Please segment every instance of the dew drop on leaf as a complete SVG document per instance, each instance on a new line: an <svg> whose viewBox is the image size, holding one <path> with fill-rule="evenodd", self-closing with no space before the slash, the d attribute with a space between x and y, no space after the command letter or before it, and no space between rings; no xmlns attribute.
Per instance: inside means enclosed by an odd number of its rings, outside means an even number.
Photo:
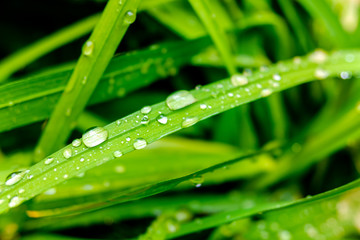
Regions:
<svg viewBox="0 0 360 240"><path fill-rule="evenodd" d="M272 94L272 90L270 89L266 89L268 88L264 89L261 91L261 95L262 97L266 97Z"/></svg>
<svg viewBox="0 0 360 240"><path fill-rule="evenodd" d="M17 171L12 173L7 176L5 181L5 185L9 186L13 185L17 183L23 178L26 173L26 171Z"/></svg>
<svg viewBox="0 0 360 240"><path fill-rule="evenodd" d="M72 155L72 150L70 148L66 148L63 152L63 156L67 159L71 157Z"/></svg>
<svg viewBox="0 0 360 240"><path fill-rule="evenodd" d="M91 56L93 52L94 46L94 45L93 41L89 40L88 41L87 40L83 46L82 51L82 53L86 56Z"/></svg>
<svg viewBox="0 0 360 240"><path fill-rule="evenodd" d="M134 12L130 10L126 12L124 18L124 23L127 24L131 24L136 20L136 16L135 12Z"/></svg>
<svg viewBox="0 0 360 240"><path fill-rule="evenodd" d="M231 76L231 79L230 79L233 86L243 86L247 84L248 84L248 80L247 77L241 74L235 74Z"/></svg>
<svg viewBox="0 0 360 240"><path fill-rule="evenodd" d="M292 236L290 232L286 230L283 230L279 232L278 235L278 236L280 240L291 240L292 238Z"/></svg>
<svg viewBox="0 0 360 240"><path fill-rule="evenodd" d="M321 68L317 68L315 71L314 75L316 79L321 80L322 80L328 77L329 76L329 72Z"/></svg>
<svg viewBox="0 0 360 240"><path fill-rule="evenodd" d="M196 117L187 117L183 120L182 124L182 128L186 128L192 126L198 122L199 121L198 117L194 116Z"/></svg>
<svg viewBox="0 0 360 240"><path fill-rule="evenodd" d="M204 181L204 177L201 175L198 175L194 176L194 177L190 179L190 182L196 187L201 187L201 185L202 185Z"/></svg>
<svg viewBox="0 0 360 240"><path fill-rule="evenodd" d="M197 101L193 95L188 91L184 90L181 90L169 95L166 100L166 103L170 110L177 110L185 107L192 104Z"/></svg>
<svg viewBox="0 0 360 240"><path fill-rule="evenodd" d="M72 142L72 146L75 147L79 147L81 144L81 140L79 139L74 139Z"/></svg>
<svg viewBox="0 0 360 240"><path fill-rule="evenodd" d="M9 202L8 206L11 208L14 208L20 205L24 200L23 198L16 196L14 196Z"/></svg>
<svg viewBox="0 0 360 240"><path fill-rule="evenodd" d="M316 50L310 54L308 58L309 58L309 61L317 64L321 64L325 62L328 58L328 57L327 53L324 50L318 49Z"/></svg>
<svg viewBox="0 0 360 240"><path fill-rule="evenodd" d="M157 117L157 120L159 123L164 125L167 124L168 120L168 119L165 115L161 114Z"/></svg>
<svg viewBox="0 0 360 240"><path fill-rule="evenodd" d="M207 106L206 104L200 104L200 109L204 110L208 107Z"/></svg>
<svg viewBox="0 0 360 240"><path fill-rule="evenodd" d="M105 129L101 127L94 127L85 132L82 137L83 143L84 143L86 147L93 147L98 145L102 143L107 140L108 136L108 131Z"/></svg>
<svg viewBox="0 0 360 240"><path fill-rule="evenodd" d="M114 157L118 158L122 156L123 155L121 151L118 150L113 152Z"/></svg>
<svg viewBox="0 0 360 240"><path fill-rule="evenodd" d="M52 157L48 157L44 162L45 165L51 164L54 160L54 158Z"/></svg>
<svg viewBox="0 0 360 240"><path fill-rule="evenodd" d="M146 147L147 145L147 144L146 140L142 138L139 138L135 140L133 145L135 149L142 149Z"/></svg>
<svg viewBox="0 0 360 240"><path fill-rule="evenodd" d="M146 114L150 113L152 109L151 106L144 106L140 111L142 114Z"/></svg>
<svg viewBox="0 0 360 240"><path fill-rule="evenodd" d="M273 75L272 78L272 79L276 81L280 81L282 79L280 75L277 73Z"/></svg>
<svg viewBox="0 0 360 240"><path fill-rule="evenodd" d="M149 122L149 117L148 116L144 116L141 120L141 124L143 125L147 125Z"/></svg>

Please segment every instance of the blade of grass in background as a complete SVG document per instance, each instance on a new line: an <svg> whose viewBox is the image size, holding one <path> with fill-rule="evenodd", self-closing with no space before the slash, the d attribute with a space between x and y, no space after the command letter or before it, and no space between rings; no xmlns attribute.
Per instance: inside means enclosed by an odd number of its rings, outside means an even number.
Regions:
<svg viewBox="0 0 360 240"><path fill-rule="evenodd" d="M43 132L35 151L34 159L37 161L41 159L63 146L76 124L77 119L85 107L97 84L114 54L129 25L135 21L136 13L140 0L127 1L122 4L116 0L110 0L107 5L99 21L90 37L83 46L82 53L62 95L53 112Z"/></svg>
<svg viewBox="0 0 360 240"><path fill-rule="evenodd" d="M328 33L328 35L332 42L335 47L340 48L349 48L353 46L351 39L346 31L342 27L338 18L331 9L328 2L324 0L319 0L315 1L311 0L299 0L299 2L313 17L315 19L322 23Z"/></svg>
<svg viewBox="0 0 360 240"><path fill-rule="evenodd" d="M312 236L322 237L322 239L338 239L347 234L351 234L355 232L356 226L356 220L355 216L359 213L358 201L360 182L357 180L339 188L308 198L297 201L281 203L269 203L250 210L239 210L217 214L190 222L184 224L175 232L167 235L167 239L183 236L192 233L211 228L240 219L246 218L252 216L256 219L260 219L253 224L242 222L246 227L240 229L241 223L234 226L235 234L239 234L247 239L261 239L264 233L271 239L277 238L284 239L307 239ZM356 211L349 210L356 205ZM238 226L240 231L236 232ZM341 227L338 223L342 223Z"/></svg>
<svg viewBox="0 0 360 240"><path fill-rule="evenodd" d="M91 31L99 19L99 14L96 14L84 19L83 19L52 34L20 50L6 58L0 61L0 82L3 82L15 72L24 67L28 64L34 61L40 57L58 48L83 36Z"/></svg>
<svg viewBox="0 0 360 240"><path fill-rule="evenodd" d="M197 54L211 43L207 37L196 40L160 44L147 49L121 55L113 58L106 70L95 91L89 100L88 104L93 104L113 99L118 97L122 97L128 93L140 88L169 75L173 75L177 69L185 64L189 63L192 57ZM74 66L70 65L64 69L59 69L59 71L49 71L4 85L0 87L0 121L0 132L7 131L28 124L43 120L49 117L62 92L64 91L66 84Z"/></svg>
<svg viewBox="0 0 360 240"><path fill-rule="evenodd" d="M211 37L225 64L225 66L230 76L237 72L235 65L232 59L232 53L228 38L225 34L225 31L219 23L224 22L223 20L224 16L219 16L215 15L212 11L212 5L216 0L209 2L206 0L190 0L189 2L201 20Z"/></svg>

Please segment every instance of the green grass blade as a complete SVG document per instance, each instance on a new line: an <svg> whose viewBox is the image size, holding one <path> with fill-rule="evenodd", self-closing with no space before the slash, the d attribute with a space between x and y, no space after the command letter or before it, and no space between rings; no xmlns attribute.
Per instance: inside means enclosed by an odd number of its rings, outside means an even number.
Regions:
<svg viewBox="0 0 360 240"><path fill-rule="evenodd" d="M348 212L346 217L341 211L345 209L336 208L337 203L349 206L356 206L358 200L360 181L357 180L348 184L333 190L312 197L290 202L278 203L272 203L266 204L260 207L248 210L238 210L230 212L221 213L211 216L196 220L192 222L183 224L177 232L168 235L167 238L170 239L182 236L218 226L227 223L252 216L256 216L261 219L253 225L248 226L244 235L249 239L261 239L262 230L266 231L269 235L269 239L274 239L280 235L282 230L288 232L295 234L291 239L312 239L303 234L309 234L303 229L306 224L314 225L319 232L319 235L325 234L325 239L339 239L338 233L340 233L340 237L346 232L342 231L338 232L334 227L339 227L338 224L321 227L320 225L326 223L329 217L334 218L337 223L340 223L337 220L346 220L341 222L342 224L351 225L353 230L356 223L354 217L354 212ZM277 222L277 228L271 227L273 222ZM264 228L257 226L261 224L265 225ZM346 230L351 231L348 225ZM360 209L357 205L356 210Z"/></svg>
<svg viewBox="0 0 360 240"><path fill-rule="evenodd" d="M35 160L41 159L63 146L76 124L77 119L85 107L89 99L115 52L129 25L135 21L136 13L140 0L127 1L123 4L119 4L119 1L114 0L110 0L107 5L99 21L89 39L83 46L82 53L62 95L53 112L48 123L43 132L35 151Z"/></svg>
<svg viewBox="0 0 360 240"><path fill-rule="evenodd" d="M230 76L237 72L235 65L232 59L232 54L230 44L228 39L225 33L225 29L219 24L222 20L221 16L218 16L210 10L215 6L211 6L214 2L213 0L211 3L206 0L190 0L189 2L201 20L205 27L209 33L224 62L228 72Z"/></svg>
<svg viewBox="0 0 360 240"><path fill-rule="evenodd" d="M307 52L314 49L314 43L313 43L308 31L303 23L299 14L296 10L294 5L292 1L284 0L278 0L278 2L281 8L292 27L293 30L304 52Z"/></svg>
<svg viewBox="0 0 360 240"><path fill-rule="evenodd" d="M6 58L0 61L0 82L2 82L12 75L15 72L44 55L62 46L75 40L91 31L96 23L97 23L99 18L99 13L91 16L64 28L20 50Z"/></svg>
<svg viewBox="0 0 360 240"><path fill-rule="evenodd" d="M174 74L174 71L185 64L190 62L191 58L205 47L210 44L210 40L205 38L194 40L160 44L155 47L121 55L113 58L106 70L95 91L87 104L93 104L113 99L118 97L122 97L128 93L147 85L166 76ZM72 65L56 71L50 71L11 83L0 86L0 120L0 132L7 131L28 124L40 121L49 117L62 92L64 91L67 81L71 74L73 66Z"/></svg>
<svg viewBox="0 0 360 240"><path fill-rule="evenodd" d="M103 222L103 217L105 216L115 222L120 220L131 219L137 219L145 217L156 217L158 212L176 211L180 209L185 209L192 214L212 214L220 212L243 208L250 208L267 200L268 196L238 193L224 196L211 194L185 194L181 196L173 197L163 197L149 198L139 201L135 201L117 205L92 212L84 214L61 217L33 218L25 223L24 230L31 231L38 229L57 230L80 226L87 226ZM28 212L28 214L33 212L34 216L38 213L36 211Z"/></svg>
<svg viewBox="0 0 360 240"><path fill-rule="evenodd" d="M284 68L279 69L277 65L272 66L265 72L257 72L247 78L249 83L243 86L233 85L229 79L219 81L188 92L177 92L175 96L184 96L184 101L173 101L173 95L166 101L151 106L151 111L146 115L150 122L145 126L140 123L145 114L138 111L126 117L104 127L103 132L108 134L99 139L105 141L89 149L83 143L79 147L70 145L52 154L52 164L45 164L45 160L31 167L17 178L17 182L4 188L0 195L1 202L0 207L0 212L6 211L50 188L66 180L115 158L114 152L118 151L125 154L140 148L176 131L190 126L199 121L246 103L268 96L272 93L281 91L313 80L318 75L319 63L312 55L301 59L302 65L292 61L284 61L287 71L284 72ZM353 49L354 61L350 63L346 61L346 55L341 52L334 52L328 56L321 66L323 71L327 71L329 76L336 76L343 71L348 71L354 75L359 73L360 52ZM160 185L160 190L172 188L176 182L169 182L169 184ZM279 72L281 79L273 76ZM27 190L19 193L20 188ZM96 134L94 140L98 139ZM137 197L141 198L141 194Z"/></svg>
<svg viewBox="0 0 360 240"><path fill-rule="evenodd" d="M335 14L331 9L328 2L324 0L319 0L315 1L311 0L300 0L299 2L313 17L315 19L319 20L324 26L328 33L329 37L333 43L335 47L340 48L347 48L351 47L351 39L346 31L342 27L340 22L338 18Z"/></svg>

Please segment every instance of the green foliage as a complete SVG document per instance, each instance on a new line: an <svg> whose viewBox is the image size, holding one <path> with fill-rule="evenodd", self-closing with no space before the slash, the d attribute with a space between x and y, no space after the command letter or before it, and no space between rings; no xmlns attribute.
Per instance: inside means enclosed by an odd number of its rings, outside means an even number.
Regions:
<svg viewBox="0 0 360 240"><path fill-rule="evenodd" d="M45 32L37 41L25 35L15 43L11 34L20 33L27 28L24 22L13 22L13 30L4 27L1 54L12 52L0 62L0 140L2 153L0 157L0 239L175 239L295 239L355 239L360 237L359 173L360 169L360 94L359 3L349 1L311 0L291 1L279 0L243 1L231 0L121 0L99 1L84 0L62 2L61 6L76 14L67 23L56 20L61 29L50 34L44 30L46 20L30 27ZM26 12L44 11L41 3L34 3ZM84 43L84 36L93 29L89 39ZM58 59L60 52L66 60Z"/></svg>

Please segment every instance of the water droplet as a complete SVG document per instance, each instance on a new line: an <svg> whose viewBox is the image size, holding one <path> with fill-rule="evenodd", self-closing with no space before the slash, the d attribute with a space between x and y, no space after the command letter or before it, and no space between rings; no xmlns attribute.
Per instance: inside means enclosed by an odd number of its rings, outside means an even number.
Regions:
<svg viewBox="0 0 360 240"><path fill-rule="evenodd" d="M266 97L272 94L272 90L270 89L264 89L261 91L261 95L262 97Z"/></svg>
<svg viewBox="0 0 360 240"><path fill-rule="evenodd" d="M317 68L315 71L314 75L316 79L321 80L322 80L328 77L329 76L329 72L321 68Z"/></svg>
<svg viewBox="0 0 360 240"><path fill-rule="evenodd" d="M323 50L322 49L318 49L316 50L310 54L308 58L309 58L309 61L314 63L321 64L325 62L328 58L328 57L327 53Z"/></svg>
<svg viewBox="0 0 360 240"><path fill-rule="evenodd" d="M144 106L141 110L140 112L143 114L147 114L151 112L152 109L151 106Z"/></svg>
<svg viewBox="0 0 360 240"><path fill-rule="evenodd" d="M193 95L188 91L184 90L180 90L168 96L166 100L166 103L169 108L169 109L174 110L180 109L192 104L197 101Z"/></svg>
<svg viewBox="0 0 360 240"><path fill-rule="evenodd" d="M201 187L201 185L202 185L204 181L204 177L201 175L195 175L194 177L190 179L191 183L196 187Z"/></svg>
<svg viewBox="0 0 360 240"><path fill-rule="evenodd" d="M352 73L350 72L344 71L340 73L340 78L344 80L351 79L352 77Z"/></svg>
<svg viewBox="0 0 360 240"><path fill-rule="evenodd" d="M165 115L161 114L157 117L157 121L161 124L165 124L163 125L167 124L168 120L168 119Z"/></svg>
<svg viewBox="0 0 360 240"><path fill-rule="evenodd" d="M293 63L296 65L300 65L302 61L300 57L297 56L293 58Z"/></svg>
<svg viewBox="0 0 360 240"><path fill-rule="evenodd" d="M120 5L124 4L125 0L119 0L118 3Z"/></svg>
<svg viewBox="0 0 360 240"><path fill-rule="evenodd" d="M20 190L19 188L19 192L18 190L19 194L26 192L25 191L25 189L21 188Z"/></svg>
<svg viewBox="0 0 360 240"><path fill-rule="evenodd" d="M141 124L143 125L147 125L149 122L149 117L148 116L144 116L141 120Z"/></svg>
<svg viewBox="0 0 360 240"><path fill-rule="evenodd" d="M91 56L93 52L94 48L94 44L93 41L89 40L88 41L87 40L83 46L82 51L82 53L86 56Z"/></svg>
<svg viewBox="0 0 360 240"><path fill-rule="evenodd" d="M66 148L63 152L63 156L67 159L71 157L72 156L72 152L71 148Z"/></svg>
<svg viewBox="0 0 360 240"><path fill-rule="evenodd" d="M200 109L204 110L205 109L207 108L207 105L205 104L200 104Z"/></svg>
<svg viewBox="0 0 360 240"><path fill-rule="evenodd" d="M51 188L49 189L43 193L46 195L54 195L56 192L56 188Z"/></svg>
<svg viewBox="0 0 360 240"><path fill-rule="evenodd" d="M177 231L178 231L179 227L179 223L175 221L172 219L168 219L165 223L166 229L168 233L173 233Z"/></svg>
<svg viewBox="0 0 360 240"><path fill-rule="evenodd" d="M191 220L193 216L193 214L189 211L186 209L181 209L177 211L176 210L175 216L174 216L177 221L180 222L186 222Z"/></svg>
<svg viewBox="0 0 360 240"><path fill-rule="evenodd" d="M81 144L81 140L79 139L74 139L72 142L72 146L75 147L79 147Z"/></svg>
<svg viewBox="0 0 360 240"><path fill-rule="evenodd" d="M127 24L132 24L136 19L136 13L133 11L130 10L126 12L124 18L124 23Z"/></svg>
<svg viewBox="0 0 360 240"><path fill-rule="evenodd" d="M20 205L24 200L23 198L16 196L12 198L11 197L11 201L10 199L8 206L11 208L14 208Z"/></svg>
<svg viewBox="0 0 360 240"><path fill-rule="evenodd" d="M67 179L69 177L68 174L66 174L62 176L64 177L62 178Z"/></svg>
<svg viewBox="0 0 360 240"><path fill-rule="evenodd" d="M146 147L147 145L147 144L146 140L142 138L137 138L139 139L136 139L133 145L135 149L142 149Z"/></svg>
<svg viewBox="0 0 360 240"><path fill-rule="evenodd" d="M44 164L49 165L47 164L51 164L54 160L54 158L52 157L48 157L44 162Z"/></svg>
<svg viewBox="0 0 360 240"><path fill-rule="evenodd" d="M107 140L108 136L108 131L105 129L101 127L94 127L85 132L82 137L83 143L88 147L93 147L98 145L102 143Z"/></svg>
<svg viewBox="0 0 360 240"><path fill-rule="evenodd" d="M117 165L115 168L115 172L120 173L124 173L126 169L125 168L123 165Z"/></svg>
<svg viewBox="0 0 360 240"><path fill-rule="evenodd" d="M15 184L19 182L24 176L26 173L26 171L18 171L14 172L10 174L6 177L5 184L6 185L10 186Z"/></svg>
<svg viewBox="0 0 360 240"><path fill-rule="evenodd" d="M126 137L125 141L126 140L128 142L132 139L130 137Z"/></svg>
<svg viewBox="0 0 360 240"><path fill-rule="evenodd" d="M311 238L315 238L318 234L318 232L316 228L311 224L305 224L304 229L305 233Z"/></svg>
<svg viewBox="0 0 360 240"><path fill-rule="evenodd" d="M81 159L78 161L83 162L86 160L84 158L79 158Z"/></svg>
<svg viewBox="0 0 360 240"><path fill-rule="evenodd" d="M196 117L187 117L183 120L182 124L182 128L186 128L192 126L198 122L199 121L198 117L194 116Z"/></svg>
<svg viewBox="0 0 360 240"><path fill-rule="evenodd" d="M83 187L84 190L88 191L93 190L94 186L93 188L93 185L87 184L86 183Z"/></svg>
<svg viewBox="0 0 360 240"><path fill-rule="evenodd" d="M239 74L235 74L231 76L231 82L233 86L242 86L248 84L248 80L246 76Z"/></svg>
<svg viewBox="0 0 360 240"><path fill-rule="evenodd" d="M280 81L282 79L280 75L277 73L273 75L272 78L272 79L276 81Z"/></svg>
<svg viewBox="0 0 360 240"><path fill-rule="evenodd" d="M292 238L292 236L290 232L286 230L283 230L278 233L278 238L279 236L280 240L291 240Z"/></svg>
<svg viewBox="0 0 360 240"><path fill-rule="evenodd" d="M116 126L117 124L118 126L121 124L121 120L117 120L116 122Z"/></svg>
<svg viewBox="0 0 360 240"><path fill-rule="evenodd" d="M122 156L123 155L121 151L118 150L113 152L114 157L118 158Z"/></svg>

